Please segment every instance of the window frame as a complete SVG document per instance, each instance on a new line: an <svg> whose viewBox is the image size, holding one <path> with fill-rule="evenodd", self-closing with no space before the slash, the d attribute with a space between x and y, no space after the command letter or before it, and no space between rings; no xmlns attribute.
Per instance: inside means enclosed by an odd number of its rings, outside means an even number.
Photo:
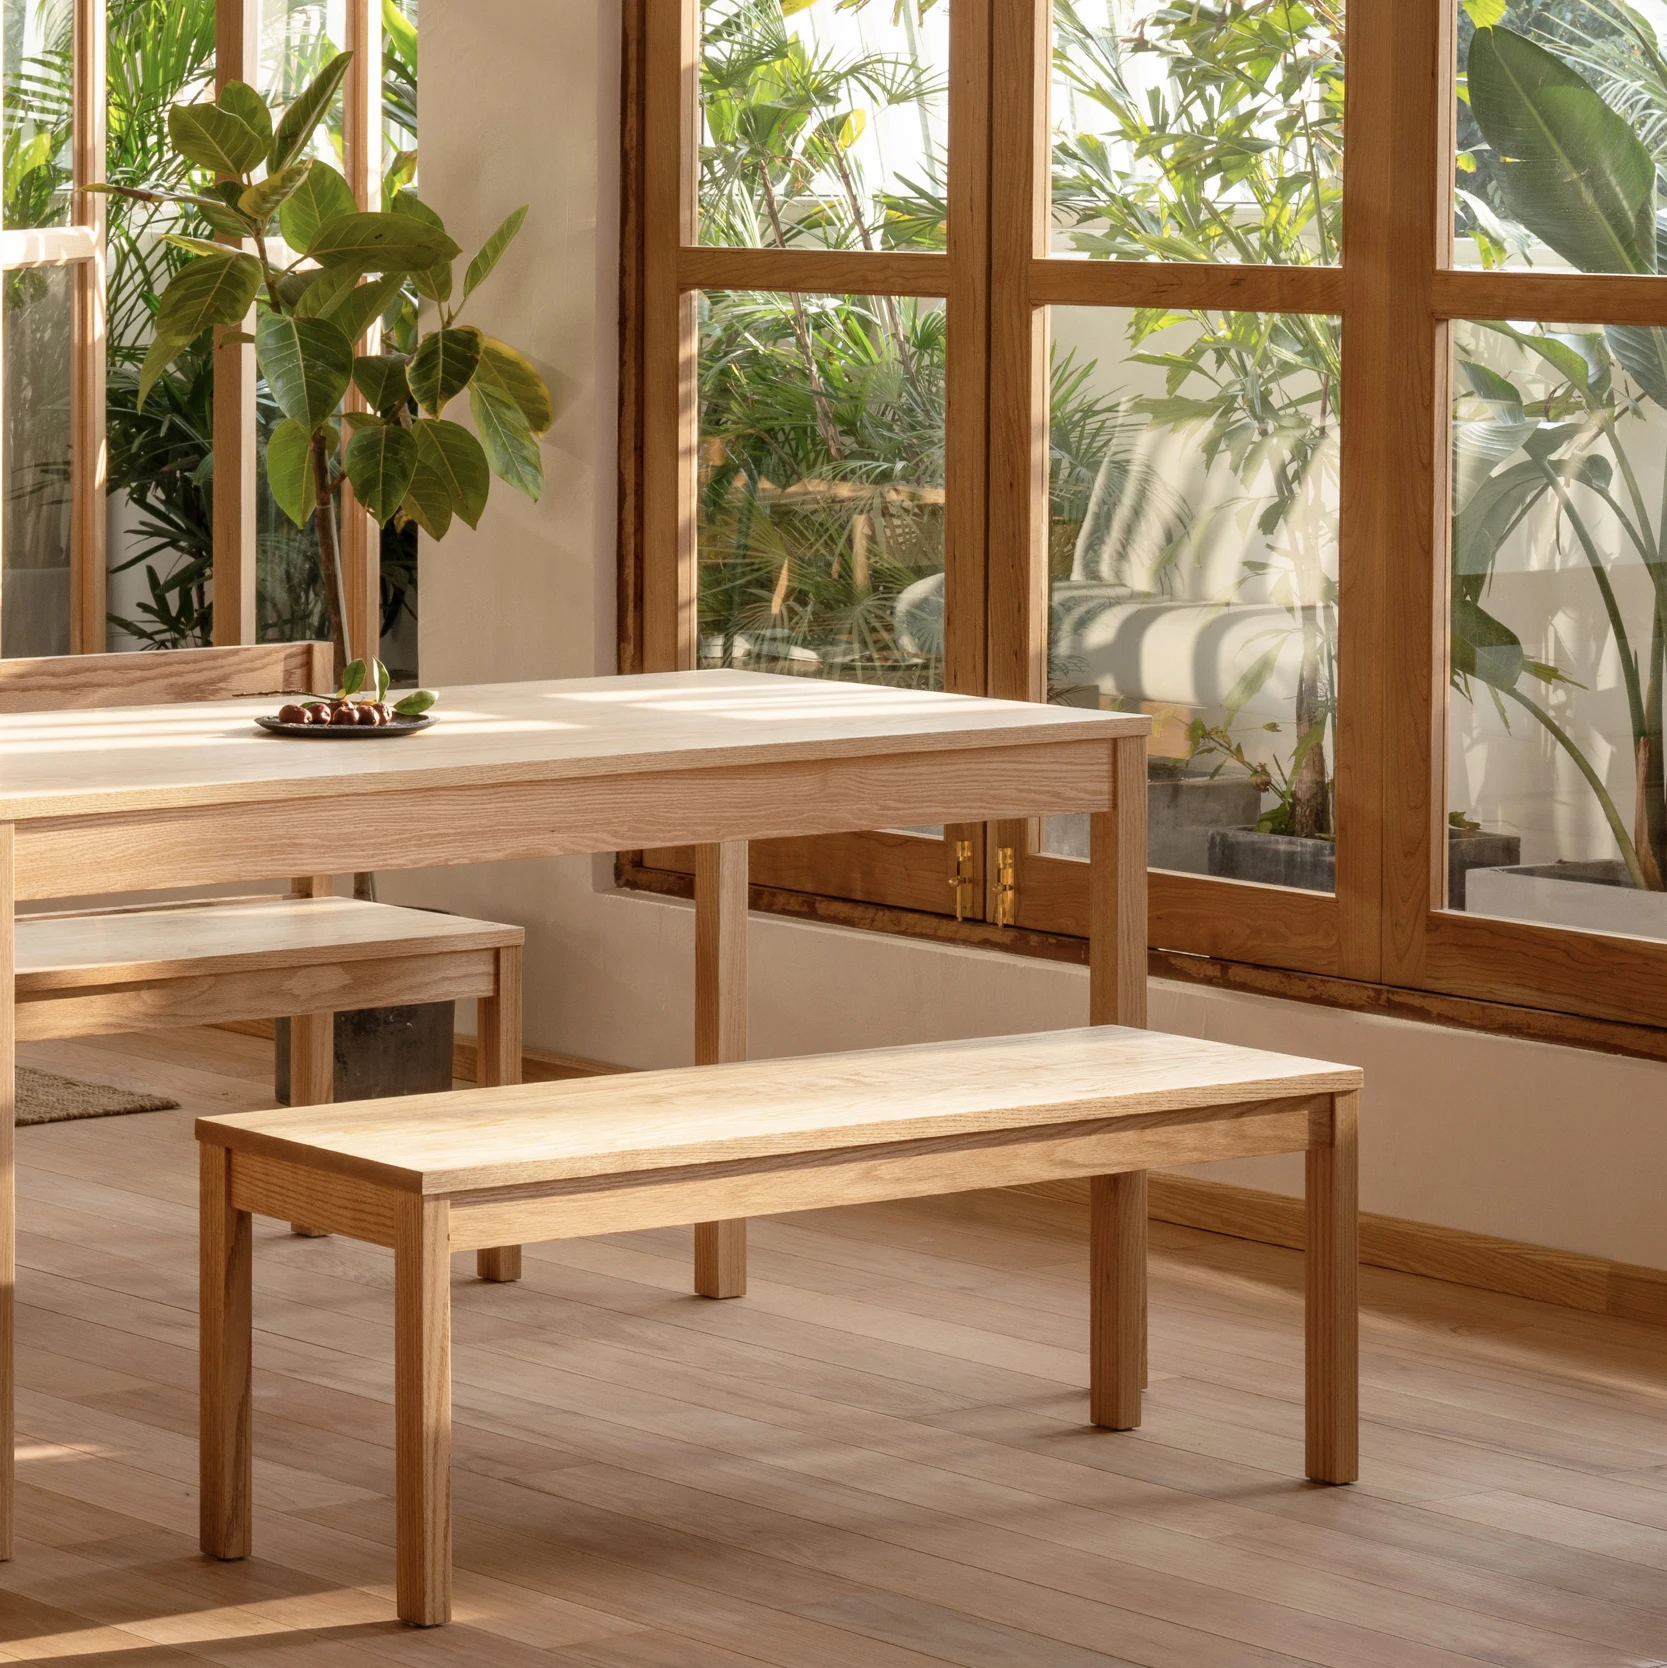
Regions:
<svg viewBox="0 0 1667 1668"><path fill-rule="evenodd" d="M107 648L106 211L103 195L82 189L105 181L107 128L107 10L104 0L73 0L74 51L73 195L72 221L64 227L0 229L0 269L72 265L76 274L71 352L70 652L101 653ZM216 493L213 554L214 644L254 643L256 634L256 375L252 345L223 339L232 332L217 329L214 370L216 479L236 481L236 491ZM346 176L362 208L378 208L382 170L381 89L383 55L380 0L346 0L347 44L355 54L343 92ZM380 546L376 527L343 487L342 562L351 639L359 643L380 618ZM216 0L215 84L257 80L260 0ZM378 328L374 323L355 351L376 353Z"/></svg>
<svg viewBox="0 0 1667 1668"><path fill-rule="evenodd" d="M1245 969L1298 995L1357 1007L1359 990L1414 994L1447 1022L1511 1030L1510 1013L1569 1017L1570 1038L1613 1037L1614 1025L1667 1028L1667 944L1474 916L1445 908L1447 837L1450 333L1455 318L1554 318L1667 326L1667 278L1454 268L1451 221L1458 0L1347 0L1343 247L1336 267L1247 267L1070 260L1047 250L1051 0L952 0L951 143L951 245L948 257L714 250L692 244L699 0L629 0L625 8L621 432L621 670L693 665L694 580L692 287L769 272L781 287L842 287L895 283L918 262L948 260L951 316L973 320L985 346L984 495L949 543L947 688L1029 701L1046 698L1047 307L1173 305L1326 314L1341 318L1346 386L1341 442L1335 896L1159 871L1150 874L1153 960ZM1004 845L1015 853L1017 917L1006 937L981 923L962 936L1065 956L1087 926L1085 866L1038 854L1036 824L997 824L974 832L984 877ZM761 890L792 910L906 928L873 918L884 887L817 884L829 865L801 852L791 885L769 876ZM676 886L665 854L645 854L621 871L656 890ZM1030 135L1031 143L991 146L990 135ZM954 933L921 917L921 930L941 939ZM676 128L649 113L676 109ZM959 374L977 375L970 351Z"/></svg>

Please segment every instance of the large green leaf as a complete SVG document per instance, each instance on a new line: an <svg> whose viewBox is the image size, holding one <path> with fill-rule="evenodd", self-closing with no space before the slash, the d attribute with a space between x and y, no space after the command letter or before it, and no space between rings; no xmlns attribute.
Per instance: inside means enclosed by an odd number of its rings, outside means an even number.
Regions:
<svg viewBox="0 0 1667 1668"><path fill-rule="evenodd" d="M312 165L302 162L280 171L249 187L242 193L237 206L239 211L263 227L303 183Z"/></svg>
<svg viewBox="0 0 1667 1668"><path fill-rule="evenodd" d="M1611 351L1647 397L1667 409L1667 329L1649 326L1608 326L1604 333Z"/></svg>
<svg viewBox="0 0 1667 1668"><path fill-rule="evenodd" d="M477 378L469 387L470 407L491 467L505 481L536 503L543 488L543 473L537 443L520 408L511 395L495 380Z"/></svg>
<svg viewBox="0 0 1667 1668"><path fill-rule="evenodd" d="M468 327L454 327L433 332L423 339L412 358L408 374L411 390L420 405L432 416L438 416L449 401L467 387L481 362L483 339L479 331Z"/></svg>
<svg viewBox="0 0 1667 1668"><path fill-rule="evenodd" d="M282 413L311 430L319 426L335 411L350 383L353 365L352 344L336 322L324 319L294 319L263 311L257 320L256 351L260 368Z"/></svg>
<svg viewBox="0 0 1667 1668"><path fill-rule="evenodd" d="M534 436L545 434L553 423L553 406L547 385L528 360L512 347L498 339L486 335L483 339L483 360L486 374L498 382L518 406Z"/></svg>
<svg viewBox="0 0 1667 1668"><path fill-rule="evenodd" d="M219 91L216 101L221 109L237 117L253 132L269 142L272 135L272 119L270 109L262 95L252 86L242 81L234 80L229 82Z"/></svg>
<svg viewBox="0 0 1667 1668"><path fill-rule="evenodd" d="M302 154L339 88L352 58L351 52L343 52L334 57L288 106L271 141L268 163L269 172L279 170L291 164Z"/></svg>
<svg viewBox="0 0 1667 1668"><path fill-rule="evenodd" d="M267 479L274 500L287 517L298 527L305 527L315 508L316 496L311 454L311 430L287 417L276 426L268 443L266 458Z"/></svg>
<svg viewBox="0 0 1667 1668"><path fill-rule="evenodd" d="M468 266L464 284L464 298L468 298L489 275L522 228L529 208L524 205L511 213L486 241L477 255Z"/></svg>
<svg viewBox="0 0 1667 1668"><path fill-rule="evenodd" d="M455 257L459 249L443 231L408 216L375 212L355 212L337 216L318 229L306 252L325 267L349 266L363 272L419 271Z"/></svg>
<svg viewBox="0 0 1667 1668"><path fill-rule="evenodd" d="M432 538L443 539L448 531L454 514L454 502L447 478L428 460L425 450L419 440L418 462L401 509L404 515L415 522Z"/></svg>
<svg viewBox="0 0 1667 1668"><path fill-rule="evenodd" d="M267 152L267 138L239 116L210 102L172 105L168 115L168 132L175 149L188 161L215 172L241 176L247 174L260 164Z"/></svg>
<svg viewBox="0 0 1667 1668"><path fill-rule="evenodd" d="M418 460L418 443L406 429L395 423L380 423L360 428L349 441L345 453L345 470L361 503L369 509L378 524L385 524L393 517L409 490Z"/></svg>
<svg viewBox="0 0 1667 1668"><path fill-rule="evenodd" d="M351 288L327 313L353 341L357 341L400 291L403 278L397 274L376 278Z"/></svg>
<svg viewBox="0 0 1667 1668"><path fill-rule="evenodd" d="M476 527L487 502L490 489L489 459L479 441L463 426L446 420L420 419L413 426L423 467L432 471L446 483L454 510L472 528Z"/></svg>
<svg viewBox="0 0 1667 1668"><path fill-rule="evenodd" d="M253 256L230 250L193 259L176 274L161 299L157 319L157 332L181 343L189 342L212 325L235 326L244 321L261 282L261 267Z"/></svg>
<svg viewBox="0 0 1667 1668"><path fill-rule="evenodd" d="M352 192L343 176L326 162L314 161L299 186L282 206L280 213L280 226L285 242L298 253L310 253L312 240L324 224L355 211L356 205Z"/></svg>
<svg viewBox="0 0 1667 1668"><path fill-rule="evenodd" d="M1451 604L1451 666L1454 674L1473 678L1505 691L1514 689L1523 672L1525 657L1521 642L1517 635L1475 603L1456 596Z"/></svg>
<svg viewBox="0 0 1667 1668"><path fill-rule="evenodd" d="M439 213L422 201L415 189L406 186L394 193L386 205L390 212L412 218L440 231L445 232L444 222Z"/></svg>
<svg viewBox="0 0 1667 1668"><path fill-rule="evenodd" d="M1477 29L1469 49L1468 78L1471 111L1498 158L1499 187L1514 218L1580 270L1591 272L1655 272L1655 163L1625 117L1616 112L1579 73L1555 55L1508 28Z"/></svg>
<svg viewBox="0 0 1667 1668"><path fill-rule="evenodd" d="M158 332L153 338L140 369L137 394L138 409L143 410L149 394L168 366L189 344L188 340L180 340Z"/></svg>
<svg viewBox="0 0 1667 1668"><path fill-rule="evenodd" d="M363 356L355 359L353 376L355 384L373 410L380 412L390 411L406 398L409 392L406 357L399 354L384 354L376 356Z"/></svg>

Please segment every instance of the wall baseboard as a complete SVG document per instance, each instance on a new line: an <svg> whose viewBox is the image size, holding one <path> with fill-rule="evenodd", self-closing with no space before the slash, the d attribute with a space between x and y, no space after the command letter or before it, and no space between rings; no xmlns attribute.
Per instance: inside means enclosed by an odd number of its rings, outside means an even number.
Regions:
<svg viewBox="0 0 1667 1668"><path fill-rule="evenodd" d="M1667 1272L1373 1213L1361 1213L1361 1261L1366 1264L1633 1321L1667 1325ZM1259 1242L1301 1249L1306 1236L1303 1200L1195 1177L1153 1172L1150 1177L1150 1215L1154 1219ZM1063 1181L1036 1184L1019 1190L1087 1205L1087 1182Z"/></svg>

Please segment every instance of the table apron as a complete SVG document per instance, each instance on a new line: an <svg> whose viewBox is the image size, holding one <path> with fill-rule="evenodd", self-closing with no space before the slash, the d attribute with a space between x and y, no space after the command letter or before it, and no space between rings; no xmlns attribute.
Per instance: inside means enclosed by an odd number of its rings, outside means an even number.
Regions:
<svg viewBox="0 0 1667 1668"><path fill-rule="evenodd" d="M270 878L283 875L420 868L665 846L850 832L878 827L1006 819L1107 809L1114 742L1094 740L612 775L539 781L395 789L349 784L338 794L29 820L17 823L16 898L35 899Z"/></svg>

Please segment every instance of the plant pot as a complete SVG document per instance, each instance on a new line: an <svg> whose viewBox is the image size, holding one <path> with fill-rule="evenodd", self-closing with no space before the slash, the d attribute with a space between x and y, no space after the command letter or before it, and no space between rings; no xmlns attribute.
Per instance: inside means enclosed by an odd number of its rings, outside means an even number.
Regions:
<svg viewBox="0 0 1667 1668"><path fill-rule="evenodd" d="M1474 869L1468 874L1465 905L1469 912L1533 923L1667 941L1667 893L1638 890L1630 885L1624 865L1617 860Z"/></svg>
<svg viewBox="0 0 1667 1668"><path fill-rule="evenodd" d="M1275 834L1242 827L1212 829L1208 841L1208 873L1216 877L1318 892L1334 893L1336 848L1333 840Z"/></svg>
<svg viewBox="0 0 1667 1668"><path fill-rule="evenodd" d="M337 1102L414 1094L450 1092L453 1081L454 1002L443 1002L338 1012L334 1017L334 1098ZM290 1105L290 1022L286 1017L276 1020L275 1097L280 1105Z"/></svg>
<svg viewBox="0 0 1667 1668"><path fill-rule="evenodd" d="M1209 840L1212 829L1243 826L1260 814L1260 794L1248 777L1239 775L1211 777L1208 772L1156 776L1148 782L1148 867L1200 874L1207 873ZM1048 855L1087 861L1090 855L1090 818L1083 813L1047 818L1044 850Z"/></svg>
<svg viewBox="0 0 1667 1668"><path fill-rule="evenodd" d="M1521 842L1518 836L1450 831L1448 850L1448 909L1463 911L1467 909L1467 877L1477 870L1519 864L1521 859Z"/></svg>

